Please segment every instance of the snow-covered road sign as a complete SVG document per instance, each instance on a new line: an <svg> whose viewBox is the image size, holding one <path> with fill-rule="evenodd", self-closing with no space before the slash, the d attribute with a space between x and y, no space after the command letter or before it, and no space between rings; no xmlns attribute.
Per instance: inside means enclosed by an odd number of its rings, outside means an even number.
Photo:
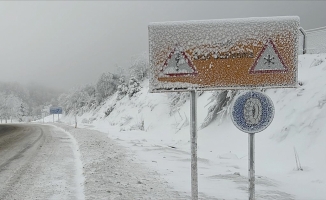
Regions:
<svg viewBox="0 0 326 200"><path fill-rule="evenodd" d="M290 17L277 17L232 19L174 22L169 22L151 23L149 26L149 46L150 68L150 92L175 91L205 90L224 89L239 89L261 87L297 87L297 81L299 17L292 16Z"/></svg>
<svg viewBox="0 0 326 200"><path fill-rule="evenodd" d="M274 116L274 106L271 99L263 93L254 91L248 91L239 96L234 102L232 108L231 117L234 124L237 128L244 132L252 134L255 133L260 132L268 127L272 121Z"/></svg>

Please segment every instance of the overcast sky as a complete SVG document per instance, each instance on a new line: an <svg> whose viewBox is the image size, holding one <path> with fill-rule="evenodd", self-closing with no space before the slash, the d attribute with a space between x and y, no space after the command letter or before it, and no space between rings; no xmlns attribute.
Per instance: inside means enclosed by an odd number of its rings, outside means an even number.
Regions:
<svg viewBox="0 0 326 200"><path fill-rule="evenodd" d="M285 16L296 15L301 18L301 26L305 29L309 29L326 26L326 1L230 1L226 2L220 1L132 1L128 2L108 1L89 2L85 1L76 1L60 2L54 1L6 2L0 1L0 81L4 82L37 83L56 88L70 88L89 83L94 83L103 72L112 72L116 64L127 69L132 57L148 51L148 31L147 27L150 22L194 20L275 16Z"/></svg>

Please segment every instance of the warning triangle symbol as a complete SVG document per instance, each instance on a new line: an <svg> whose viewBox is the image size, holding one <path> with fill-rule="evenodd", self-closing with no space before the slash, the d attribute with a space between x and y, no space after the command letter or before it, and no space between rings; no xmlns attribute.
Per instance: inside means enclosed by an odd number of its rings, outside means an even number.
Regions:
<svg viewBox="0 0 326 200"><path fill-rule="evenodd" d="M285 65L274 43L269 39L266 43L261 51L258 55L258 56L253 65L250 69L249 73L273 73L286 72L288 69Z"/></svg>
<svg viewBox="0 0 326 200"><path fill-rule="evenodd" d="M175 48L169 55L163 66L162 70L161 71L161 75L174 76L193 75L198 73L195 68L193 64L189 58L184 51L183 51L179 48Z"/></svg>

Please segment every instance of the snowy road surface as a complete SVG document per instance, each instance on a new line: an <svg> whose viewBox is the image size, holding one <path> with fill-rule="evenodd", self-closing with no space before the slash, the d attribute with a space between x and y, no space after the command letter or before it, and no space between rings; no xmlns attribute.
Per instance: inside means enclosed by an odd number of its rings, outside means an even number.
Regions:
<svg viewBox="0 0 326 200"><path fill-rule="evenodd" d="M0 125L0 200L11 199L84 199L83 192L83 185L80 179L82 177L81 170L78 170L78 162L79 158L76 155L76 146L73 145L72 139L68 134L50 126L34 125Z"/></svg>
<svg viewBox="0 0 326 200"><path fill-rule="evenodd" d="M100 132L82 129L75 129L68 126L61 125L61 128L47 125L0 125L0 200L23 199L52 199L56 200L73 199L160 199L189 199L189 196L181 196L166 184L155 171L152 171L135 161L132 156L126 149L120 146Z"/></svg>
<svg viewBox="0 0 326 200"><path fill-rule="evenodd" d="M60 127L50 125L30 124L28 125L19 124L15 125L0 125L0 199L5 200L18 199L16 200L45 199L61 200L106 199L132 200L141 199L166 200L191 199L189 190L186 192L170 183L177 182L183 183L186 188L190 187L188 179L189 170L188 153L176 149L154 147L145 149L146 144L141 145L143 150L142 155L150 158L156 165L160 164L164 168L168 167L170 171L164 173L175 173L170 179L160 174L159 168L152 168L147 165L131 150L118 144L104 133L95 130L81 129L61 124L55 124ZM199 159L201 172L201 187L216 188L222 188L227 179L236 184L242 193L228 183L227 190L219 191L234 196L226 199L246 199L247 178L230 172L226 175L207 172L211 163L204 161L207 159ZM257 199L295 199L292 195L276 190L277 186L272 180L262 177L257 179L258 188ZM200 192L200 199L217 200L219 195L213 195L207 192ZM153 150L161 156L151 157L151 153ZM238 191L239 195L235 195L231 191ZM203 178L205 173L207 180Z"/></svg>

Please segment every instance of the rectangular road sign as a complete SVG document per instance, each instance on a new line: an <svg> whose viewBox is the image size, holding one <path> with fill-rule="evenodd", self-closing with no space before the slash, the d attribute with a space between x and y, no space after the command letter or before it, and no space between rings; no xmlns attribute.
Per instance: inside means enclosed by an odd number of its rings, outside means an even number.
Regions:
<svg viewBox="0 0 326 200"><path fill-rule="evenodd" d="M50 114L62 114L62 107L50 107Z"/></svg>
<svg viewBox="0 0 326 200"><path fill-rule="evenodd" d="M289 17L276 17L233 19L195 21L150 23L149 28L150 85L150 92L177 91L202 90L225 89L235 89L281 87L297 87L298 47L299 39L298 35L299 30L299 17L293 16Z"/></svg>

